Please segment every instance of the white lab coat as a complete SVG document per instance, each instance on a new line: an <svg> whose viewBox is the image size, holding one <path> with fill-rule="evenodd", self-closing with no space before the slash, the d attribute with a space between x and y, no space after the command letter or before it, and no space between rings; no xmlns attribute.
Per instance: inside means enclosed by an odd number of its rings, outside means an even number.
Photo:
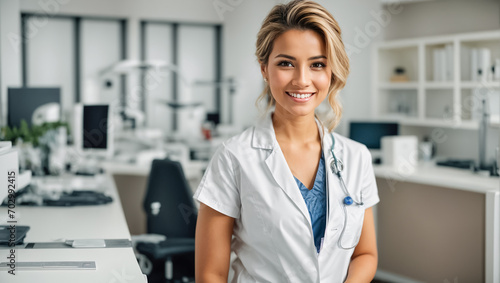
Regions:
<svg viewBox="0 0 500 283"><path fill-rule="evenodd" d="M346 277L351 255L355 249L345 250L340 248L338 242L344 223L345 216L342 206L343 199L346 195L340 185L339 178L330 170L332 140L326 129L317 121L321 133L326 133L322 138L322 148L326 163L327 181L327 197L329 201L324 242L318 255L315 247L310 217L304 200L283 155L276 138L270 113L259 123L225 142L214 155L194 196L197 200L218 211L235 219L231 248L238 257L230 264L235 273L232 282L343 282ZM369 150L363 145L335 133L335 156L344 162L343 178L353 198L358 201L362 191L364 206L347 206L348 220L342 240L343 247L349 247L356 243L360 237L365 209L371 207L379 201Z"/></svg>

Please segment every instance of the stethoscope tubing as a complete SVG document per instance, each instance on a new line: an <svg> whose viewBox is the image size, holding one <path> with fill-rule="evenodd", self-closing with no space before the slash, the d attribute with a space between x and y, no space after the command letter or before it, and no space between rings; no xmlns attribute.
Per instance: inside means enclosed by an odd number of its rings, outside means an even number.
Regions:
<svg viewBox="0 0 500 283"><path fill-rule="evenodd" d="M348 220L347 206L354 204L359 206L363 206L362 196L362 192L361 194L359 202L354 200L351 196L345 183L342 177L341 172L344 166L342 161L335 156L334 151L335 140L333 134L331 134L332 140L332 144L331 151L333 160L330 164L330 168L333 174L338 176L342 188L346 195L343 201L343 205L342 206L344 214L344 224L340 234L338 244L340 248L347 250L355 248L357 245L357 243L350 247L344 247L342 244L343 235L344 235ZM339 169L339 165L342 167Z"/></svg>

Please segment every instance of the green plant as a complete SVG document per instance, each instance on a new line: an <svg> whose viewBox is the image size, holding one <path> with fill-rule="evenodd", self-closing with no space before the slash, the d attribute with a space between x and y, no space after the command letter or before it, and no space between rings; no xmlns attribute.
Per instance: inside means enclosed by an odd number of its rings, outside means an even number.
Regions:
<svg viewBox="0 0 500 283"><path fill-rule="evenodd" d="M69 136L70 129L68 123L59 121L57 122L44 123L40 125L34 125L30 128L25 120L21 120L19 128L6 126L2 128L1 133L1 140L10 141L15 144L19 138L24 142L28 142L32 143L34 147L39 147L39 138L43 136L47 131L59 128L60 127L65 127Z"/></svg>

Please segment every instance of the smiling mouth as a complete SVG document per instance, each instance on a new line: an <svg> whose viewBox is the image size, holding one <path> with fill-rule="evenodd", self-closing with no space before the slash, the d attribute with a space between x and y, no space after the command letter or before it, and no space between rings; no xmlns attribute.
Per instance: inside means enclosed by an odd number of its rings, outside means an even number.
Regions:
<svg viewBox="0 0 500 283"><path fill-rule="evenodd" d="M296 93L286 92L287 94L288 95L295 98L301 99L305 99L310 97L315 94L314 92L308 93Z"/></svg>

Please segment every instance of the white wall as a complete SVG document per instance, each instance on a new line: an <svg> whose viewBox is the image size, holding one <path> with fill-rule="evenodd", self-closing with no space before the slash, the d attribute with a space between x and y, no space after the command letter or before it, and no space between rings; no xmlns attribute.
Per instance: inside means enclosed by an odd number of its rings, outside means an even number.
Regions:
<svg viewBox="0 0 500 283"><path fill-rule="evenodd" d="M0 0L0 125L6 124L7 96L7 87L17 87L21 86L21 70L20 65L21 61L20 34L20 21L19 4L19 0Z"/></svg>
<svg viewBox="0 0 500 283"><path fill-rule="evenodd" d="M463 33L479 31L491 30L500 28L500 1L496 0L441 0L437 1L422 2L404 5L403 11L393 17L393 23L387 27L385 39L407 38L437 35L455 33Z"/></svg>

